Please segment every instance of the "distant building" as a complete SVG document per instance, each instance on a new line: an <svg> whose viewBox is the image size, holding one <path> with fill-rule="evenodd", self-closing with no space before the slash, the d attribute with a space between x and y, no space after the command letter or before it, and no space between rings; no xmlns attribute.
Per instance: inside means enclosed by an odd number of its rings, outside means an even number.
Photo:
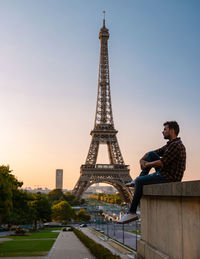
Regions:
<svg viewBox="0 0 200 259"><path fill-rule="evenodd" d="M61 169L56 169L56 189L63 189L63 170Z"/></svg>
<svg viewBox="0 0 200 259"><path fill-rule="evenodd" d="M39 193L37 192L46 194L49 193L51 190L47 188L42 189L44 188L41 187L38 187L33 189L30 187L25 187L27 188L22 188L22 190L32 193Z"/></svg>

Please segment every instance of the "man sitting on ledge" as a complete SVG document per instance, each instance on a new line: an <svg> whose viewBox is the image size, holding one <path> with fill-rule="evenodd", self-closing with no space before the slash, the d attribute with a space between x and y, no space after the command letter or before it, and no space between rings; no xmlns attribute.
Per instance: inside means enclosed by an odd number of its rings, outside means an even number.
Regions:
<svg viewBox="0 0 200 259"><path fill-rule="evenodd" d="M181 181L185 170L186 158L186 151L181 139L177 137L179 133L179 124L175 121L168 121L163 124L164 128L163 132L164 139L169 139L166 145L154 151L149 152L144 155L140 160L140 164L142 171L139 176L135 180L125 185L129 187L135 185L135 190L132 202L128 213L123 216L117 223L123 224L139 219L136 213L137 207L141 198L143 189L143 185L155 184L172 182ZM148 173L152 167L155 168L155 172L151 174Z"/></svg>

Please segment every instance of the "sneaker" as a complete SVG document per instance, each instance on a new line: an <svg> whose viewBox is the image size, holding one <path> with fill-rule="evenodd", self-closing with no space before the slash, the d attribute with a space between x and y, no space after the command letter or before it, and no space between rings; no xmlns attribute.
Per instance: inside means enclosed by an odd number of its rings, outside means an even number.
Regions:
<svg viewBox="0 0 200 259"><path fill-rule="evenodd" d="M125 214L121 219L116 222L119 224L124 224L128 223L132 221L134 221L138 219L138 217L136 213L132 213L128 212L130 213Z"/></svg>
<svg viewBox="0 0 200 259"><path fill-rule="evenodd" d="M130 182L125 184L127 187L134 187L135 185L135 180L134 180Z"/></svg>

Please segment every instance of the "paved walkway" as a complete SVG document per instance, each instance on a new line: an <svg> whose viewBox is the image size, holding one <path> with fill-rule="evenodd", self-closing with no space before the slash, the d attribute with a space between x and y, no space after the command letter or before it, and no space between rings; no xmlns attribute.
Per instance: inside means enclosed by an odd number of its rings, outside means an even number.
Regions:
<svg viewBox="0 0 200 259"><path fill-rule="evenodd" d="M62 230L59 235L57 239L49 253L47 257L49 259L95 259L95 258L90 252L82 243L76 236L72 231L63 232Z"/></svg>
<svg viewBox="0 0 200 259"><path fill-rule="evenodd" d="M5 236L7 236L15 232L13 231L3 231L5 232L0 232L0 237Z"/></svg>

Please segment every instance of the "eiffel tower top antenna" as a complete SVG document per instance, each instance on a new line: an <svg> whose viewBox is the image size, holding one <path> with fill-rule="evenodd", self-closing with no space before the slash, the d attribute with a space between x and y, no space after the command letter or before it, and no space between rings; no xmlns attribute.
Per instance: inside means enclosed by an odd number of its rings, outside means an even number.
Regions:
<svg viewBox="0 0 200 259"><path fill-rule="evenodd" d="M103 27L105 27L105 9L103 12Z"/></svg>

